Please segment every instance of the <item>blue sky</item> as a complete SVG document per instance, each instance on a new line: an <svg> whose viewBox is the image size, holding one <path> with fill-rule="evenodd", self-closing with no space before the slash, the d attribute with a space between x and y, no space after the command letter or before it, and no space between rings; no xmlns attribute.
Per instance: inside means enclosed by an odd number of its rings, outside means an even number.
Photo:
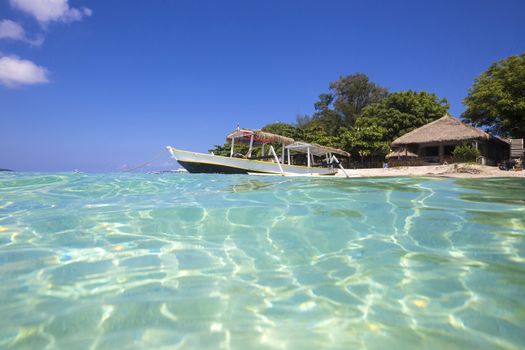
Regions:
<svg viewBox="0 0 525 350"><path fill-rule="evenodd" d="M461 103L474 79L493 62L525 51L525 1L269 1L196 1L62 0L52 3L48 0L0 0L0 167L26 171L116 171L124 164L133 166L160 154L155 167L177 168L162 151L166 145L202 152L224 141L224 136L238 124L244 127L257 128L272 122L294 122L297 114L311 114L318 95L327 91L328 84L340 76L359 72L367 74L371 80L394 91L405 90L427 90L449 100L452 114L459 117L464 108Z"/></svg>

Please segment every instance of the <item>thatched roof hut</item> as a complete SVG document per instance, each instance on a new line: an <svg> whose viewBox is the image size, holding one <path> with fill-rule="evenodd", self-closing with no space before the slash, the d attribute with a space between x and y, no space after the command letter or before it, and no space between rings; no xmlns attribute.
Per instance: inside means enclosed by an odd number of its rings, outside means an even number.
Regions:
<svg viewBox="0 0 525 350"><path fill-rule="evenodd" d="M438 142L457 141L480 140L489 140L492 136L485 132L472 126L468 125L453 117L447 114L445 116L403 135L392 142L392 147L397 147L409 144L420 144Z"/></svg>
<svg viewBox="0 0 525 350"><path fill-rule="evenodd" d="M469 125L447 114L443 117L405 134L394 140L391 145L393 149L404 149L409 151L423 161L428 162L439 162L452 161L455 147L465 143L469 143L480 151L482 164L494 164L508 158L509 143L505 141L489 134L484 131Z"/></svg>

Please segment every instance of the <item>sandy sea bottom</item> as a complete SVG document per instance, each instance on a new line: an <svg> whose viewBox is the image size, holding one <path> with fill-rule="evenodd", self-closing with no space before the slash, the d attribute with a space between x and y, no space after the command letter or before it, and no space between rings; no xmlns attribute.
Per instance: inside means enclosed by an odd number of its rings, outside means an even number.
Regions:
<svg viewBox="0 0 525 350"><path fill-rule="evenodd" d="M178 349L413 349L525 349L525 179L460 180L420 178L324 179L176 174L10 174L0 174L0 348L29 349Z"/></svg>

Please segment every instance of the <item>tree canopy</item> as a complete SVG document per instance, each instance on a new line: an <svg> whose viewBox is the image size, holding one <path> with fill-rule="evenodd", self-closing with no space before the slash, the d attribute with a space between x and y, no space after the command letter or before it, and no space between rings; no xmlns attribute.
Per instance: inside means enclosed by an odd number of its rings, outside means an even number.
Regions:
<svg viewBox="0 0 525 350"><path fill-rule="evenodd" d="M508 57L507 59L494 63L476 79L467 96L463 101L467 108L462 116L476 126L484 126L490 131L503 136L518 138L525 138L525 53L520 55Z"/></svg>
<svg viewBox="0 0 525 350"><path fill-rule="evenodd" d="M274 123L264 126L261 130L304 141L342 149L351 153L359 160L383 158L388 152L392 141L401 135L441 117L447 112L449 105L446 99L441 99L434 93L410 91L393 92L389 94L386 89L370 81L365 74L355 74L342 77L338 80L330 84L330 92L320 94L318 101L314 103L315 111L312 116L304 115L297 116L297 123L294 125L286 123ZM213 151L217 154L229 154L229 145L217 146ZM248 150L244 145L239 145L240 153ZM276 145L276 151L281 146Z"/></svg>
<svg viewBox="0 0 525 350"><path fill-rule="evenodd" d="M330 136L337 136L341 127L351 128L353 125L357 116L363 108L372 103L376 102L385 97L388 93L387 89L380 86L370 81L368 77L364 74L359 73L352 75L340 77L337 81L331 82L329 86L330 92L320 94L319 99L314 105L316 111L312 118L323 124L324 131Z"/></svg>
<svg viewBox="0 0 525 350"><path fill-rule="evenodd" d="M409 91L394 92L376 102L365 107L357 117L353 128L342 134L344 148L352 153L358 153L362 159L366 157L384 157L388 152L390 143L398 137L441 117L447 112L449 105L446 99L439 99L434 93Z"/></svg>
<svg viewBox="0 0 525 350"><path fill-rule="evenodd" d="M341 144L341 148L348 151L355 156L359 156L362 161L366 158L377 158L375 157L383 158L388 153L390 142L384 140L384 136L386 133L386 129L375 123L360 125L357 122L355 127L350 130L343 128L340 136Z"/></svg>
<svg viewBox="0 0 525 350"><path fill-rule="evenodd" d="M296 127L292 125L287 123L283 123L279 122L280 123L274 123L265 125L261 130L267 132L277 134L282 136L289 137L295 139L301 136L300 131Z"/></svg>
<svg viewBox="0 0 525 350"><path fill-rule="evenodd" d="M435 93L429 93L425 91L417 92L411 90L392 93L379 101L364 108L362 112L358 117L356 121L356 126L361 127L368 125L376 124L386 129L383 138L386 141L391 141L404 134L411 131L439 118L443 117L449 108L449 105L446 99L440 99Z"/></svg>

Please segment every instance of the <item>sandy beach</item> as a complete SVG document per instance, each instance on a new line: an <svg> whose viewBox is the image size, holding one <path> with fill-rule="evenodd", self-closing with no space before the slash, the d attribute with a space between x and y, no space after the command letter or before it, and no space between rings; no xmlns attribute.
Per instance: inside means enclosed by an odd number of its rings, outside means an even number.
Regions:
<svg viewBox="0 0 525 350"><path fill-rule="evenodd" d="M497 167L468 164L451 164L447 165L418 166L410 167L381 168L365 169L345 169L346 173L351 177L388 177L411 176L426 176L443 177L466 178L485 178L508 177L520 177L525 178L525 171L516 171L512 170L508 171L501 170ZM346 176L341 169L336 176Z"/></svg>

